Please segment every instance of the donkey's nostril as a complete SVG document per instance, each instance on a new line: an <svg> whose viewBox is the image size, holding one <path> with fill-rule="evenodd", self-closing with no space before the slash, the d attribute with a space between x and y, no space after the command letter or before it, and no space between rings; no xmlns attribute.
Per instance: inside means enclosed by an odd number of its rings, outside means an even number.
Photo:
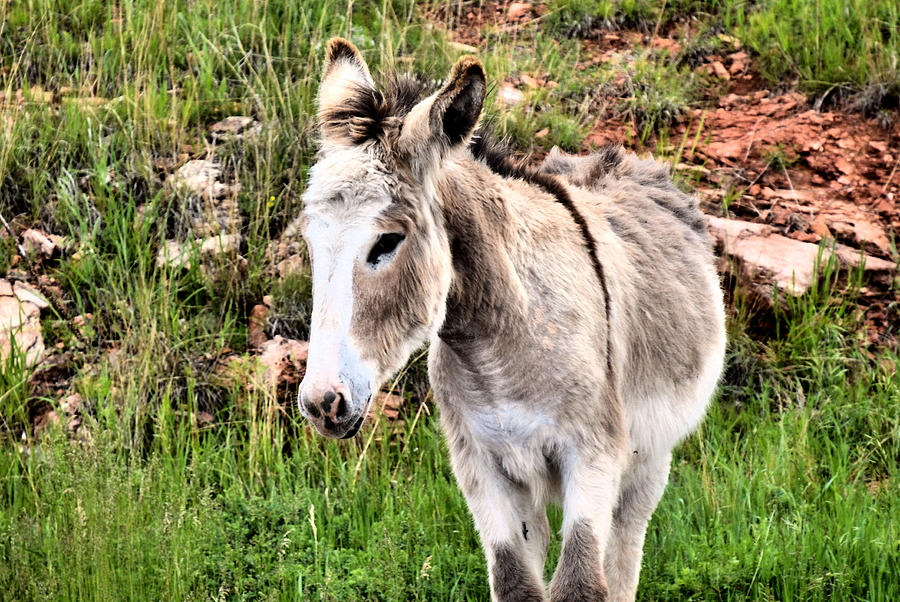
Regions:
<svg viewBox="0 0 900 602"><path fill-rule="evenodd" d="M303 407L307 412L308 414L317 419L321 417L321 412L305 393L301 393L300 399Z"/></svg>
<svg viewBox="0 0 900 602"><path fill-rule="evenodd" d="M346 415L347 411L347 406L345 397L342 393L338 393L338 406L336 416L338 419L342 419Z"/></svg>
<svg viewBox="0 0 900 602"><path fill-rule="evenodd" d="M326 414L331 413L331 406L334 401L336 397L334 392L329 390L325 393L323 397L322 408Z"/></svg>

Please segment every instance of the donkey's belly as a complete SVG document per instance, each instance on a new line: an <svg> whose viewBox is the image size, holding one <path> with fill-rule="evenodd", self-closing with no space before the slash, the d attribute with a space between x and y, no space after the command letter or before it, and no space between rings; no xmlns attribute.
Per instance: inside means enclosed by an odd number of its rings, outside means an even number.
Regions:
<svg viewBox="0 0 900 602"><path fill-rule="evenodd" d="M660 328L651 319L630 330L659 341L654 350L656 355L631 351L622 365L622 382L621 393L628 425L631 451L643 454L666 453L700 423L716 387L723 364L726 344L724 307L715 274L710 267L704 282L697 282L698 289L704 292L702 318L686 300L684 313L690 317L684 323L668 324ZM669 332L670 336L659 336L658 332Z"/></svg>

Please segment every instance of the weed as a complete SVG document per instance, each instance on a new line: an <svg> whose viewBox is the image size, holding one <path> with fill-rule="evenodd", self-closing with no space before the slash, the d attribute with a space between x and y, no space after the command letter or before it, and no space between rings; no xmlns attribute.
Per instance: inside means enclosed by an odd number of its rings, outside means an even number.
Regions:
<svg viewBox="0 0 900 602"><path fill-rule="evenodd" d="M621 102L621 108L631 119L642 140L646 141L650 135L670 126L699 95L699 79L693 71L679 70L672 61L663 62L653 58L649 53L639 57L629 67L628 76L623 85L625 95Z"/></svg>

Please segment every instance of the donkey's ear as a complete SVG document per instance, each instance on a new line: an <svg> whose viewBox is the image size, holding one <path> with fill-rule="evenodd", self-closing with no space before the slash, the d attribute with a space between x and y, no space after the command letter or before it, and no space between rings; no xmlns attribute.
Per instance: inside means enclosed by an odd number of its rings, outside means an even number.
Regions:
<svg viewBox="0 0 900 602"><path fill-rule="evenodd" d="M478 122L482 110L486 89L485 73L481 63L473 57L463 57L454 66L444 87L434 95L424 100L412 110L407 118L402 131L402 140L410 150L422 151L427 147L436 147L439 152L467 142Z"/></svg>
<svg viewBox="0 0 900 602"><path fill-rule="evenodd" d="M350 42L342 38L331 38L327 44L326 63L318 94L318 117L320 126L326 138L343 128L346 124L348 112L361 97L369 98L375 93L375 86L365 61L357 48Z"/></svg>
<svg viewBox="0 0 900 602"><path fill-rule="evenodd" d="M481 113L486 91L486 83L484 70L480 62L473 57L464 57L458 61L451 71L447 84L437 95L431 109L432 123L438 124L443 135L451 146L466 142L476 126Z"/></svg>

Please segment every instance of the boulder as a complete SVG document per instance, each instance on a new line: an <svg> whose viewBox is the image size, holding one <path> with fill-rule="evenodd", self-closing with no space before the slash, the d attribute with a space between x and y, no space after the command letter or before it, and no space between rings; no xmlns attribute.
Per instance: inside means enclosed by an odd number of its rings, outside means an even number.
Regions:
<svg viewBox="0 0 900 602"><path fill-rule="evenodd" d="M12 284L8 280L0 279L0 362L5 362L12 352L14 347L24 354L25 365L29 367L36 365L43 359L45 351L40 322L41 309L48 307L49 303L39 292L27 285L19 282Z"/></svg>
<svg viewBox="0 0 900 602"><path fill-rule="evenodd" d="M842 269L856 269L863 263L866 277L873 280L890 281L897 266L892 262L865 254L855 249L837 244L821 249L818 244L803 242L778 234L773 227L763 224L716 217L709 217L709 228L716 241L717 246L741 282L748 286L755 299L771 307L775 297L775 289L796 297L808 291L818 276L817 270L834 256Z"/></svg>

